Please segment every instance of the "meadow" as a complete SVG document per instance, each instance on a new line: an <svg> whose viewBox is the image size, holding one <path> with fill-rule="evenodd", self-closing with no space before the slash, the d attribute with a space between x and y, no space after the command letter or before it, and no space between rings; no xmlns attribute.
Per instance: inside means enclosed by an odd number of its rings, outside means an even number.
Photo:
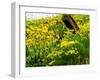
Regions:
<svg viewBox="0 0 100 80"><path fill-rule="evenodd" d="M57 15L52 17L50 16L44 17L37 19L32 19L26 18L26 67L31 67L48 66L54 66L71 65L78 65L89 64L90 62L89 63L90 58L89 53L90 47L89 49L90 43L90 24L89 15L75 14L71 14L71 15L78 25L79 27L79 31L78 31L75 33L74 33L63 23L62 18L61 20L63 14L59 14Z"/></svg>

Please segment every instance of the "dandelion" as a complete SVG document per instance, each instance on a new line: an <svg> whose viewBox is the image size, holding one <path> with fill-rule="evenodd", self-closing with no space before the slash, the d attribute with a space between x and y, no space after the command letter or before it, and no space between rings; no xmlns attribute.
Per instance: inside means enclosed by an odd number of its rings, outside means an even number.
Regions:
<svg viewBox="0 0 100 80"><path fill-rule="evenodd" d="M34 31L30 31L29 34L31 37L34 33Z"/></svg>
<svg viewBox="0 0 100 80"><path fill-rule="evenodd" d="M48 32L48 28L49 27L46 26L42 27L42 32L44 32L44 33Z"/></svg>
<svg viewBox="0 0 100 80"><path fill-rule="evenodd" d="M26 45L32 45L32 39L28 39L27 41L26 39Z"/></svg>

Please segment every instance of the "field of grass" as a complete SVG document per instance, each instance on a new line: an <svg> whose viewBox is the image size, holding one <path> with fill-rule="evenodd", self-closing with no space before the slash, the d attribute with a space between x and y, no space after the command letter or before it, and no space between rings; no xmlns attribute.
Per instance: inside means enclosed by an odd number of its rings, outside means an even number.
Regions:
<svg viewBox="0 0 100 80"><path fill-rule="evenodd" d="M54 17L49 16L44 18L36 19L30 19L26 18L26 67L30 67L47 66L52 66L69 65L76 65L89 64L89 49L90 43L89 45L90 29L89 16L87 15L78 15L80 14L75 15L71 15L74 19L78 25L80 29L76 34L72 33L72 31L66 27L62 20L61 21L62 15L63 14L59 14L56 16L52 16Z"/></svg>

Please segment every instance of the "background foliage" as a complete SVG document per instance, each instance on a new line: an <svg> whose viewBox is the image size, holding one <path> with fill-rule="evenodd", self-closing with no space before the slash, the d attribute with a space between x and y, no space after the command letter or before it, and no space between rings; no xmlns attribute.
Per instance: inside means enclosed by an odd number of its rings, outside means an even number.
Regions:
<svg viewBox="0 0 100 80"><path fill-rule="evenodd" d="M88 64L89 64L89 30L90 26L89 21L89 16L87 15L71 15L77 23L80 29L76 34L73 34L72 31L65 26L61 19L62 18L62 14L60 14L58 15L53 17L47 16L49 17L39 19L35 19L31 20L27 18L26 21L26 67L45 66L68 65Z"/></svg>

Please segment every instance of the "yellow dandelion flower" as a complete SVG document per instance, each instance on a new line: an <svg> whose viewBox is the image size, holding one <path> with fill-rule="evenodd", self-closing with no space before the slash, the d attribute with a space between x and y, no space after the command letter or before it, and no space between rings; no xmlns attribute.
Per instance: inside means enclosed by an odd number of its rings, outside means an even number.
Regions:
<svg viewBox="0 0 100 80"><path fill-rule="evenodd" d="M31 37L34 33L34 31L30 31L29 34Z"/></svg>
<svg viewBox="0 0 100 80"><path fill-rule="evenodd" d="M48 28L49 27L46 26L42 27L42 32L48 32Z"/></svg>
<svg viewBox="0 0 100 80"><path fill-rule="evenodd" d="M45 37L49 40L53 38L53 36L50 35L50 36Z"/></svg>
<svg viewBox="0 0 100 80"><path fill-rule="evenodd" d="M26 39L26 45L32 45L32 39L28 39L27 41Z"/></svg>

